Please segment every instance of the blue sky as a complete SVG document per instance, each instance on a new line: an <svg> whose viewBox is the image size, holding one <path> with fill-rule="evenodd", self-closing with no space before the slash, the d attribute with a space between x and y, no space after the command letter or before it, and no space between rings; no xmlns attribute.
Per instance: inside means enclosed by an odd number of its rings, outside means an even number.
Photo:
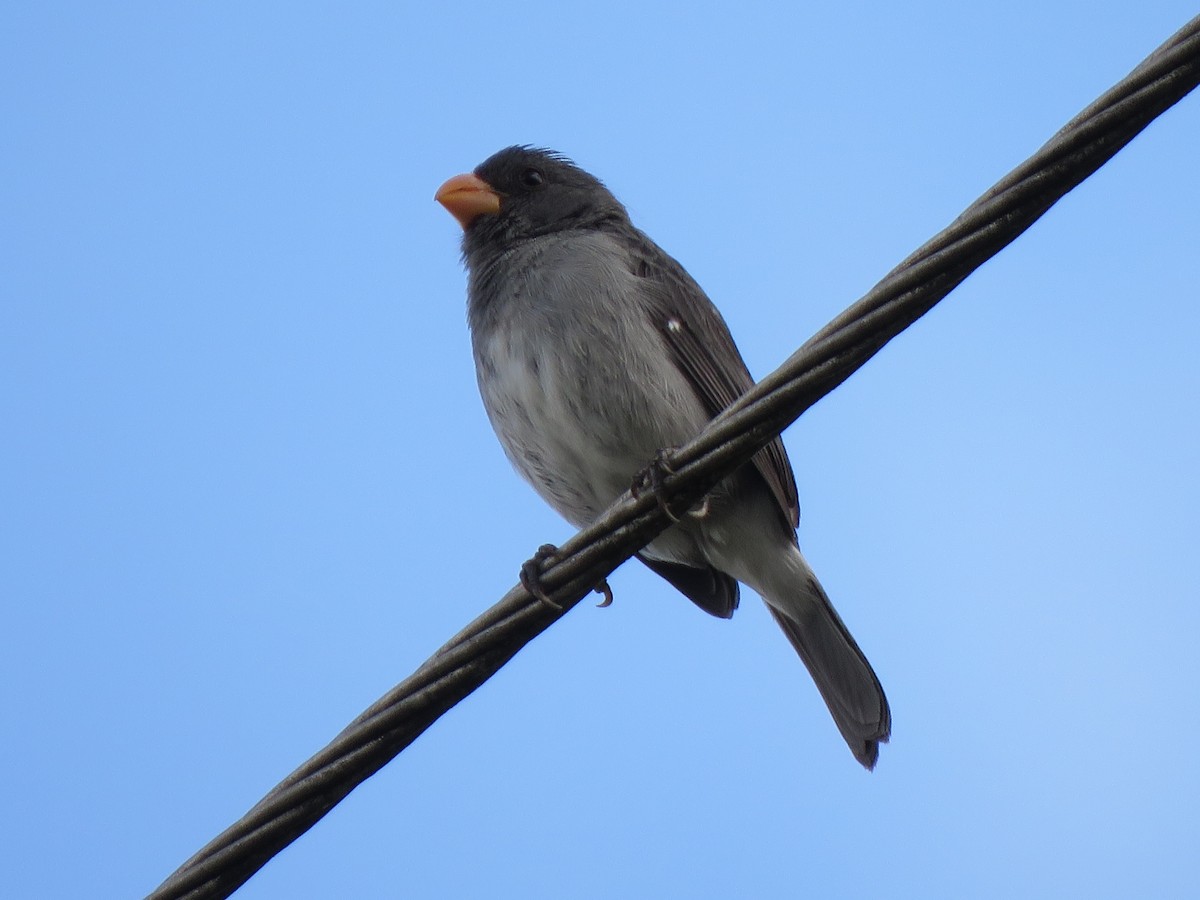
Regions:
<svg viewBox="0 0 1200 900"><path fill-rule="evenodd" d="M571 532L509 469L482 413L471 367L456 223L431 200L438 184L512 142L556 147L607 181L643 228L687 266L723 311L753 371L763 375L1191 17L1190 3L1157 2L1100 10L1092 3L841 5L785 11L777 5L218 4L9 4L1 14L0 258L0 695L6 722L0 753L0 896L141 896L512 584L522 559ZM855 765L793 652L752 594L732 622L712 620L640 567L618 570L612 608L579 607L253 879L239 897L289 897L1181 897L1193 889L1200 777L1190 756L1200 738L1197 565L1200 224L1200 98L1188 98L785 434L801 491L801 545L887 687L896 727L872 775Z"/></svg>

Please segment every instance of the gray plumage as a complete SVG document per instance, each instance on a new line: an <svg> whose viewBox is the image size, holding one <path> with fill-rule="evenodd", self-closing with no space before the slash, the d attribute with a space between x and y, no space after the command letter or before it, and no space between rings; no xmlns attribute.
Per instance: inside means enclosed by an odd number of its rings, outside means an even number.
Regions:
<svg viewBox="0 0 1200 900"><path fill-rule="evenodd" d="M682 444L754 383L721 316L686 270L631 224L625 209L597 179L549 151L513 146L489 158L474 173L499 200L486 214L464 216L463 254L469 273L468 314L479 385L486 411L509 459L545 500L577 528L590 522L624 491L660 450ZM716 487L702 508L684 516L643 550L639 558L709 613L729 618L738 604L738 581L759 593L807 667L854 757L870 769L890 731L890 710L878 680L796 545L798 506L793 476L782 442L776 439L747 465Z"/></svg>

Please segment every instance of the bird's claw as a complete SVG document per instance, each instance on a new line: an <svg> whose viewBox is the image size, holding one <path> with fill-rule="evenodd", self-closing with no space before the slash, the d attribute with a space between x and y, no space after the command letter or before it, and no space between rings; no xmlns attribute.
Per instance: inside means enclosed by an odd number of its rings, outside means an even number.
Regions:
<svg viewBox="0 0 1200 900"><path fill-rule="evenodd" d="M680 519L674 514L666 500L662 495L662 487L666 477L675 473L670 463L671 450L661 449L656 454L654 460L634 478L631 488L631 495L637 500L643 492L649 492L653 494L659 507L672 522L678 523Z"/></svg>
<svg viewBox="0 0 1200 900"><path fill-rule="evenodd" d="M534 555L521 566L519 575L520 583L530 595L553 609L562 612L562 607L551 599L543 587L541 581L541 572L544 563L554 558L558 552L558 548L551 544L544 544L538 548Z"/></svg>
<svg viewBox="0 0 1200 900"><path fill-rule="evenodd" d="M606 579L602 579L598 585L593 589L595 593L603 594L604 598L602 601L595 605L599 608L605 608L611 606L614 598L612 590Z"/></svg>
<svg viewBox="0 0 1200 900"><path fill-rule="evenodd" d="M551 544L544 544L538 548L534 555L521 566L519 576L521 585L536 599L557 611L562 611L562 607L550 598L541 583L541 573L543 565L558 555L558 548ZM594 592L602 594L604 598L597 606L604 609L613 603L613 592L606 579L602 579L595 587Z"/></svg>

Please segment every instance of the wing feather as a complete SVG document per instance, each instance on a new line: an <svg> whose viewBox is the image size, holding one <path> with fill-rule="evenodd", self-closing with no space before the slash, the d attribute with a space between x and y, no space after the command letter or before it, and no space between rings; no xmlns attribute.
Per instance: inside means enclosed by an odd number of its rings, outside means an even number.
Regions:
<svg viewBox="0 0 1200 900"><path fill-rule="evenodd" d="M635 274L647 282L651 316L680 369L686 376L710 416L715 417L752 386L754 381L720 313L682 266L642 234L639 241L631 241L630 248ZM777 438L752 458L753 464L770 489L782 514L793 529L799 524L799 503L793 472L781 439Z"/></svg>

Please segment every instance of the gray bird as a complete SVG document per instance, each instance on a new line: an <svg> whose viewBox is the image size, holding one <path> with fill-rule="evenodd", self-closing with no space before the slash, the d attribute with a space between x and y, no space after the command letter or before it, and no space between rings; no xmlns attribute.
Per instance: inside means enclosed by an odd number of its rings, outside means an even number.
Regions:
<svg viewBox="0 0 1200 900"><path fill-rule="evenodd" d="M488 416L511 463L551 506L578 528L590 523L620 495L662 450L684 443L754 383L720 313L685 269L632 224L625 208L600 181L555 152L512 146L493 155L470 174L449 179L435 197L463 225L463 256L469 276L468 315L479 387ZM890 710L879 680L809 567L797 544L798 502L793 474L782 441L776 439L640 552L639 559L711 615L729 618L739 603L739 581L759 593L812 676L841 733L860 763L871 769L890 733Z"/></svg>

